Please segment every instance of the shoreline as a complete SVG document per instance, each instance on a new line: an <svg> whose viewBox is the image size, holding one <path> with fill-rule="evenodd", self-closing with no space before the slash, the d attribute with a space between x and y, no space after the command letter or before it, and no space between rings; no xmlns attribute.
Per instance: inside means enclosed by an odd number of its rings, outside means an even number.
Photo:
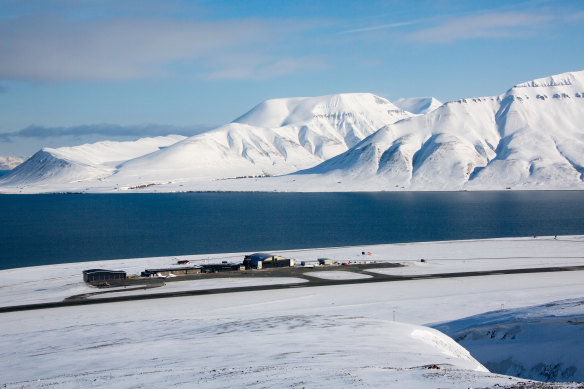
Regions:
<svg viewBox="0 0 584 389"><path fill-rule="evenodd" d="M281 249L275 249L257 250L261 252L288 253L317 252L322 251L335 250L354 249L363 251L362 248L372 248L390 246L430 245L437 244L468 243L490 241L505 241L510 240L514 241L551 240L569 241L572 238L584 237L584 234L571 234L569 235L558 235L556 240L553 235L530 236L479 238L475 238L451 240L435 240L400 242L346 245L336 246ZM76 261L48 264L6 268L0 268L0 272L19 269L26 269L79 264L88 264L88 268L93 264L113 263L119 261L133 261L157 259L166 260L170 258L178 260L193 258L201 260L226 259L245 256L251 251L235 251L233 252L215 252L152 256L121 258L101 259L82 261Z"/></svg>
<svg viewBox="0 0 584 389"><path fill-rule="evenodd" d="M136 189L105 191L95 190L51 190L34 192L10 191L4 191L0 185L0 196L9 196L50 195L101 195L134 194L190 194L213 193L226 193L233 194L235 193L266 194L332 194L336 193L343 194L356 193L360 194L373 193L371 194L390 193L458 193L462 192L475 193L486 193L499 192L510 193L533 192L580 192L584 191L584 187L578 188L560 188L533 187L523 188L494 188L490 189L486 188L476 189L446 189L442 190L436 189L420 189L416 190L406 189L355 190L289 190L265 189L255 190L251 189L247 190L235 190L231 189L219 190L204 190L204 189L160 191L156 190Z"/></svg>
<svg viewBox="0 0 584 389"><path fill-rule="evenodd" d="M374 269L372 274L379 273L384 276L397 277L412 277L431 274L523 270L533 268L584 266L584 257L582 250L584 235L567 235L554 240L554 237L481 239L452 241L420 242L273 251L299 263L303 260L315 260L319 258L329 258L337 262L377 262L370 265ZM36 304L60 301L73 296L96 292L98 289L83 282L82 270L99 268L125 271L128 276L139 275L147 268L179 268L178 260L188 260L191 266L224 262L241 262L249 252L237 253L226 253L120 259L14 268L0 271L0 300L0 306ZM199 276L176 279L155 290L162 293L172 285L182 285L181 290L225 288L225 283L240 278L235 274L226 273L217 273L212 283ZM280 270L280 276L301 278L313 271L324 267L308 268L295 267L293 272ZM335 266L331 269L352 272L357 271L358 267L346 266ZM253 271L245 271L244 278L253 278ZM400 267L383 268L397 263ZM260 280L266 276L262 276L254 279Z"/></svg>

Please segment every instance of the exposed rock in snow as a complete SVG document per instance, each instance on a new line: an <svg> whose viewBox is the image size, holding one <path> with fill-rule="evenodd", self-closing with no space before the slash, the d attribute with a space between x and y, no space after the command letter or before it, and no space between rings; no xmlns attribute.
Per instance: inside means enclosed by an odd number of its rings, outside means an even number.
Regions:
<svg viewBox="0 0 584 389"><path fill-rule="evenodd" d="M501 101L495 115L497 128L501 137L497 148L497 156L469 182L468 188L509 187L524 187L553 186L572 187L577 184L582 184L584 169L584 100L580 92L584 91L584 71L554 76L517 85L500 97Z"/></svg>

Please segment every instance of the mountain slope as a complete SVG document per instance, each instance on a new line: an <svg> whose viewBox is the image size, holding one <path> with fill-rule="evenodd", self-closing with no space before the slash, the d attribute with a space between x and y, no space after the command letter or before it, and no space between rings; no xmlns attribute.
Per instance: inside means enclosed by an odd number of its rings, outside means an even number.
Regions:
<svg viewBox="0 0 584 389"><path fill-rule="evenodd" d="M0 180L0 185L25 185L41 183L46 184L58 184L99 179L108 176L114 171L117 164L126 160L159 150L185 138L184 136L171 135L166 137L144 138L137 141L123 142L104 141L91 144L53 149L45 148L39 151Z"/></svg>
<svg viewBox="0 0 584 389"><path fill-rule="evenodd" d="M385 99L368 93L354 93L322 96L316 97L267 100L234 121L254 126L275 128L288 126L313 133L312 138L316 135L324 136L328 138L336 138L340 136L348 147L352 147L358 142L374 132L382 126L412 116Z"/></svg>
<svg viewBox="0 0 584 389"><path fill-rule="evenodd" d="M267 100L231 123L181 141L162 150L139 154L126 158L116 158L116 164L105 165L99 161L92 160L82 151L73 155L64 149L52 150L46 149L31 159L26 168L12 174L3 184L10 185L25 183L29 185L66 184L76 181L84 181L83 187L98 187L107 189L146 187L161 184L177 184L228 179L241 177L283 175L314 166L345 151L383 126L414 115L398 108L387 100L370 93L333 95L314 97ZM70 184L63 190L74 190Z"/></svg>
<svg viewBox="0 0 584 389"><path fill-rule="evenodd" d="M128 161L120 166L114 179L129 178L139 176L147 176L153 179L234 178L239 176L285 174L306 166L317 164L322 160L303 147L288 133L279 133L275 130L250 126L245 124L231 123L210 132L186 139L168 148L152 154ZM343 150L340 143L331 142L333 147L338 146L339 152Z"/></svg>
<svg viewBox="0 0 584 389"><path fill-rule="evenodd" d="M266 100L231 123L192 137L167 142L161 151L156 147L132 153L116 150L115 143L102 142L98 151L86 145L75 148L44 149L0 181L0 190L7 192L20 191L27 184L27 191L113 191L128 189L163 191L204 190L361 191L394 190L463 190L536 189L584 189L584 71L552 76L518 84L499 96L462 99L440 105L434 98L401 99L398 104L416 113L409 112L380 97L366 93Z"/></svg>
<svg viewBox="0 0 584 389"><path fill-rule="evenodd" d="M426 115L414 117L385 127L344 153L315 167L298 173L305 174L318 174L323 181L332 182L340 180L356 183L375 182L376 188L389 189L396 187L420 190L492 189L517 188L583 188L584 158L584 72L575 72L536 80L515 86L501 96L467 99L447 103Z"/></svg>
<svg viewBox="0 0 584 389"><path fill-rule="evenodd" d="M584 168L584 72L577 72L544 78L517 85L502 96L500 107L496 114L497 127L501 137L497 152L497 157L484 169L479 172L469 186L476 187L488 187L498 183L508 186L538 186L574 184L582 182Z"/></svg>
<svg viewBox="0 0 584 389"><path fill-rule="evenodd" d="M159 181L163 180L184 181L196 179L223 179L247 176L266 176L287 174L313 166L346 150L384 125L413 115L396 107L388 101L372 94L343 94L317 97L267 100L233 122L202 134L194 136L156 153L129 161L121 165L112 179L120 182L131 181L140 175L141 180Z"/></svg>

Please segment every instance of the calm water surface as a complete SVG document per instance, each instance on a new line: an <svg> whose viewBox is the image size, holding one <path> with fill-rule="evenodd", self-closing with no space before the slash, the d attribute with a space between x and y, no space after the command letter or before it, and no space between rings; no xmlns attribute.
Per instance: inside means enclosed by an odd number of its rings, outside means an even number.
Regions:
<svg viewBox="0 0 584 389"><path fill-rule="evenodd" d="M507 192L310 193L223 193L60 195L0 195L0 269L47 264L121 258L190 254L267 251L285 249L406 242L542 235L584 234L584 192L573 191Z"/></svg>

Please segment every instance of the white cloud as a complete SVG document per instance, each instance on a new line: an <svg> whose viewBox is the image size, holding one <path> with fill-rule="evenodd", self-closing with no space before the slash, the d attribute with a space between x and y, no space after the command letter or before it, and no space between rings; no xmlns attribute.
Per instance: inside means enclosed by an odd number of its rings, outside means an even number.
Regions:
<svg viewBox="0 0 584 389"><path fill-rule="evenodd" d="M207 131L214 126L195 125L187 126L174 126L168 125L150 124L126 126L107 124L82 125L69 127L49 127L32 125L18 131L4 133L0 133L0 142L7 143L12 142L18 139L26 139L35 138L40 139L70 137L82 138L86 138L90 136L96 136L106 139L114 137L130 137L137 138L149 136L164 136L174 134L189 136L195 135Z"/></svg>
<svg viewBox="0 0 584 389"><path fill-rule="evenodd" d="M284 56L280 57L268 56L247 56L231 55L220 57L215 65L217 69L209 72L202 76L206 79L213 80L236 79L247 79L262 80L277 77L306 69L322 69L326 68L325 60L321 57L317 56L310 56L294 57Z"/></svg>
<svg viewBox="0 0 584 389"><path fill-rule="evenodd" d="M0 20L0 59L0 79L11 80L28 80L44 82L87 80L122 80L167 75L169 66L176 62L191 64L194 73L226 52L233 52L248 58L261 57L266 48L286 39L287 35L308 29L307 25L288 22L276 23L252 19L228 21L204 22L164 19L106 19L80 22L71 20L26 18L22 19Z"/></svg>
<svg viewBox="0 0 584 389"><path fill-rule="evenodd" d="M484 38L498 38L520 36L535 33L537 27L552 19L552 16L517 12L508 12L506 13L493 13L453 18L442 24L430 28L419 30L408 35L409 40L436 43L446 43L458 40Z"/></svg>
<svg viewBox="0 0 584 389"><path fill-rule="evenodd" d="M352 29L340 32L342 33L340 34L358 33L362 32L366 32L378 30L389 29L395 28L412 25L413 24L419 23L419 21L407 21L405 22L399 22L387 24L371 26L362 28Z"/></svg>

